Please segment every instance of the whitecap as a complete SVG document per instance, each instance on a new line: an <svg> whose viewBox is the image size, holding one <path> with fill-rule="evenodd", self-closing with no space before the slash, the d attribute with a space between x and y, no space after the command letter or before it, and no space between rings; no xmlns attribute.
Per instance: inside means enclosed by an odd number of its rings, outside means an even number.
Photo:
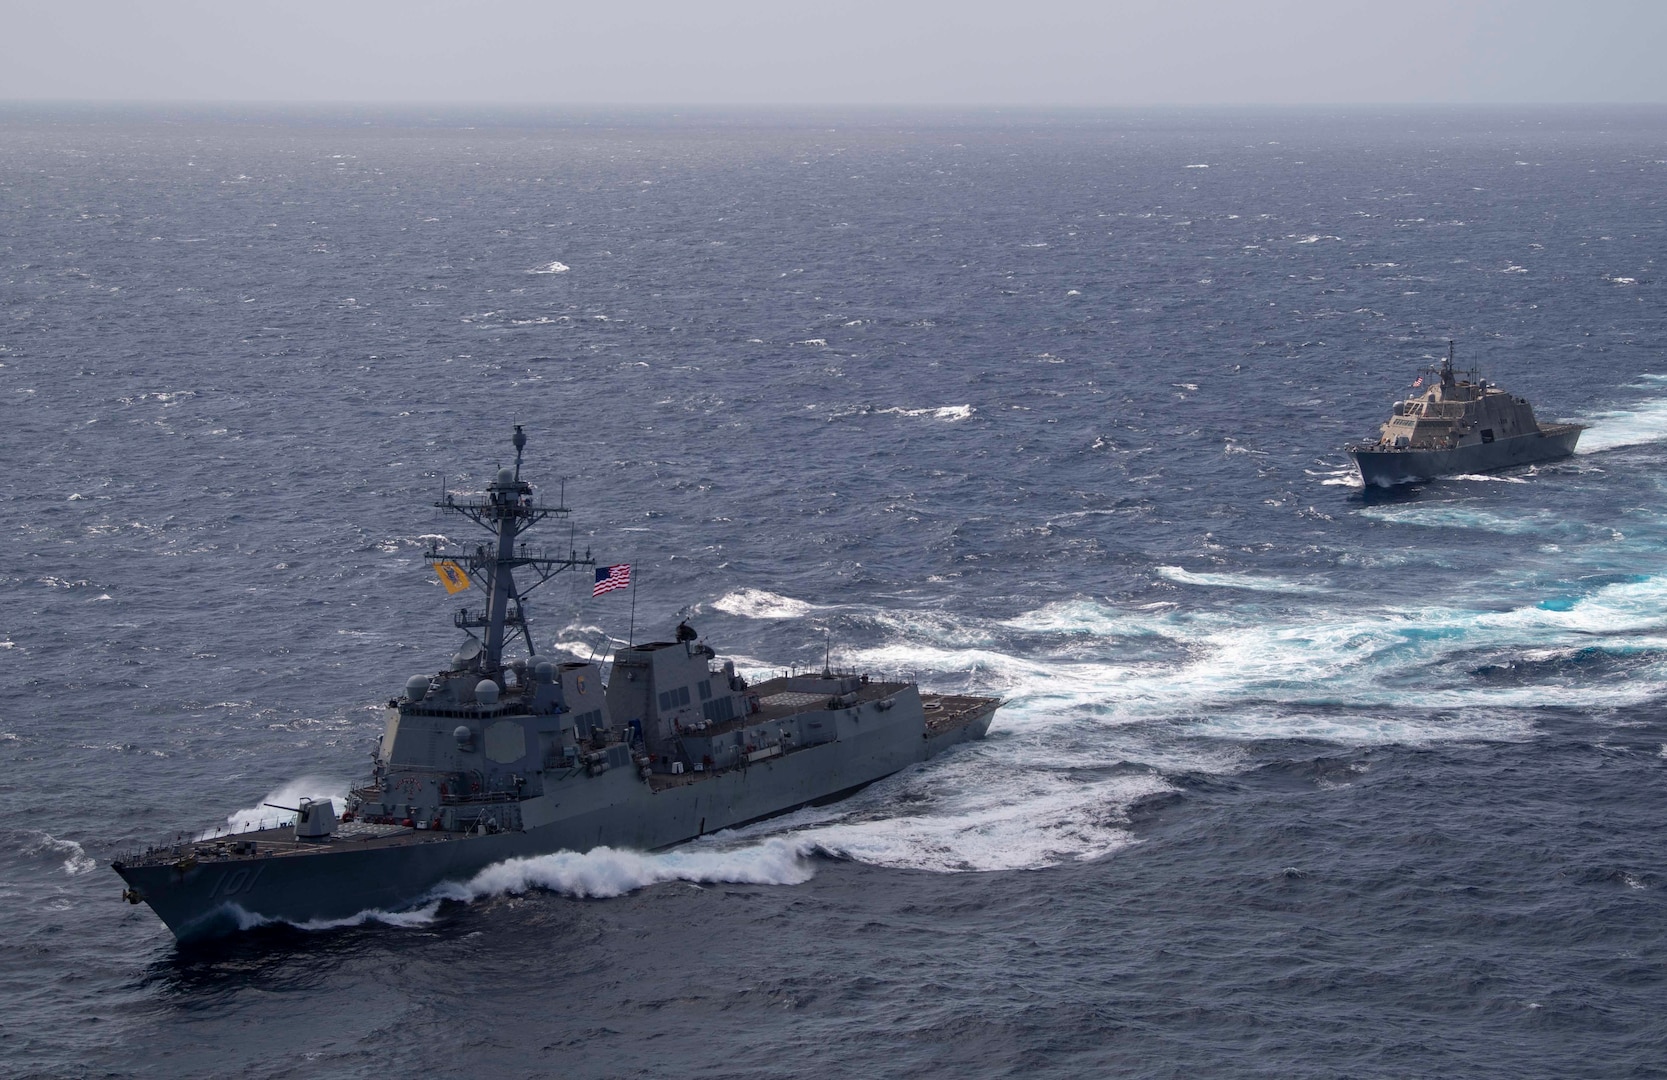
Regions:
<svg viewBox="0 0 1667 1080"><path fill-rule="evenodd" d="M939 407L914 408L892 407L874 411L879 415L894 415L910 417L930 416L934 418L953 422L970 418L976 410L971 404Z"/></svg>
<svg viewBox="0 0 1667 1080"><path fill-rule="evenodd" d="M1039 609L1004 620L999 625L1023 631L1038 633L1103 636L1141 636L1159 631L1147 618L1090 600L1077 599L1047 604ZM1165 604L1156 609L1166 609L1173 606Z"/></svg>
<svg viewBox="0 0 1667 1080"><path fill-rule="evenodd" d="M793 619L805 617L817 609L811 604L764 590L753 588L744 588L725 595L711 604L713 609L741 617L760 619Z"/></svg>
<svg viewBox="0 0 1667 1080"><path fill-rule="evenodd" d="M1158 566L1156 572L1163 578L1177 583L1199 586L1269 592L1299 593L1325 591L1320 587L1306 583L1246 574L1224 573L1204 573L1190 572L1179 566Z"/></svg>
<svg viewBox="0 0 1667 1080"><path fill-rule="evenodd" d="M528 273L537 275L558 274L568 272L570 267L558 261L553 261L543 266L535 268L528 271Z"/></svg>
<svg viewBox="0 0 1667 1080"><path fill-rule="evenodd" d="M76 841L58 839L42 831L27 829L22 831L25 838L19 853L27 856L45 856L51 859L64 858L60 868L67 875L78 875L90 872L97 868L97 864Z"/></svg>

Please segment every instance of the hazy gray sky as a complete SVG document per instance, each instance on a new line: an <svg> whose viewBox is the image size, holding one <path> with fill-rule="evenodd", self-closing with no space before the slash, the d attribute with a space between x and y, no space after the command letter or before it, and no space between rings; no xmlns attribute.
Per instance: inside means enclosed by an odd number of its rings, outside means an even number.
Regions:
<svg viewBox="0 0 1667 1080"><path fill-rule="evenodd" d="M624 0L582 4L552 0L332 0L0 0L0 100L40 100L705 104L907 104L1084 105L1358 103L1667 102L1667 0L1117 0L1048 2L952 0Z"/></svg>

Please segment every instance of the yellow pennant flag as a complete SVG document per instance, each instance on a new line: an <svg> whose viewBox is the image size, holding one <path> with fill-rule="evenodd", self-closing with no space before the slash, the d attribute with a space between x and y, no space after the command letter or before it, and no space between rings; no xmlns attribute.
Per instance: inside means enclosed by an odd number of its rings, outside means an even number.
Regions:
<svg viewBox="0 0 1667 1080"><path fill-rule="evenodd" d="M440 582L449 594L455 594L470 587L470 580L460 565L453 561L447 560L434 564L434 568L439 576Z"/></svg>

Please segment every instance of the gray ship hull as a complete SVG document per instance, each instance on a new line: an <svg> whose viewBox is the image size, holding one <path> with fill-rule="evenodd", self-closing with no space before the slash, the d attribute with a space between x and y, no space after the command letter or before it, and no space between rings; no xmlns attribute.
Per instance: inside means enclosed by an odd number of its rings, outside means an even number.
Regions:
<svg viewBox="0 0 1667 1080"><path fill-rule="evenodd" d="M606 848L650 851L845 795L987 731L1000 700L984 696L922 695L915 682L878 680L853 672L785 673L754 685L681 622L673 640L632 643L614 650L608 679L597 660L557 662L537 655L523 600L563 571L594 570L593 597L630 586L630 564L598 567L590 554L528 555L522 535L538 522L569 511L539 502L521 473L526 434L516 426L514 467L501 467L480 495L445 494L434 506L485 528L495 543L423 555L449 595L478 587L486 605L456 610L452 623L465 634L449 663L437 673L411 676L388 706L369 778L349 791L340 813L330 800L300 799L293 826L158 846L111 864L127 885L122 898L149 905L183 942L276 921L304 927L336 924L370 912L394 913L450 896L482 870L507 860ZM526 658L506 657L506 645L525 645Z"/></svg>
<svg viewBox="0 0 1667 1080"><path fill-rule="evenodd" d="M444 883L464 883L484 868L504 860L601 847L654 850L845 795L986 732L999 702L982 698L952 723L927 724L917 700L913 708L860 716L835 740L714 774L643 778L631 769L615 770L561 786L558 792L521 801L522 830L474 834L402 829L356 838L353 828L307 845L285 828L238 835L238 846L252 845L252 852L220 854L200 843L183 852L158 852L112 864L130 887L129 899L149 904L182 942L212 937L272 921L307 926L346 920L366 911L398 911L425 903Z"/></svg>
<svg viewBox="0 0 1667 1080"><path fill-rule="evenodd" d="M1448 449L1382 449L1374 447L1354 447L1349 452L1357 464L1362 480L1367 486L1388 487L1403 483L1474 473L1482 473L1561 459L1572 456L1582 427L1574 424L1544 425L1536 431L1487 443L1479 443Z"/></svg>

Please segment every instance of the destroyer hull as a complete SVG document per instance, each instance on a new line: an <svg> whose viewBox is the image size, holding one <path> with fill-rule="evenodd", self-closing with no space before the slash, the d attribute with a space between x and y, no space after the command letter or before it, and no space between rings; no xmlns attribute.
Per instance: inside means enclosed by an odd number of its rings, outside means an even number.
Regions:
<svg viewBox="0 0 1667 1080"><path fill-rule="evenodd" d="M274 921L314 927L347 920L369 911L396 912L426 903L447 883L462 884L487 867L506 860L603 847L654 850L845 795L986 732L999 702L988 698L952 727L933 729L922 720L871 726L868 732L718 773L641 779L633 769L617 770L521 803L523 829L484 835L413 830L362 840L339 836L307 846L291 840L287 828L240 835L237 840L253 844L251 854L119 861L112 865L128 884L131 898L148 904L181 941L200 940Z"/></svg>
<svg viewBox="0 0 1667 1080"><path fill-rule="evenodd" d="M1546 425L1538 431L1494 441L1438 450L1354 448L1350 450L1365 485L1383 487L1447 476L1481 473L1557 460L1572 456L1582 428L1577 425Z"/></svg>

